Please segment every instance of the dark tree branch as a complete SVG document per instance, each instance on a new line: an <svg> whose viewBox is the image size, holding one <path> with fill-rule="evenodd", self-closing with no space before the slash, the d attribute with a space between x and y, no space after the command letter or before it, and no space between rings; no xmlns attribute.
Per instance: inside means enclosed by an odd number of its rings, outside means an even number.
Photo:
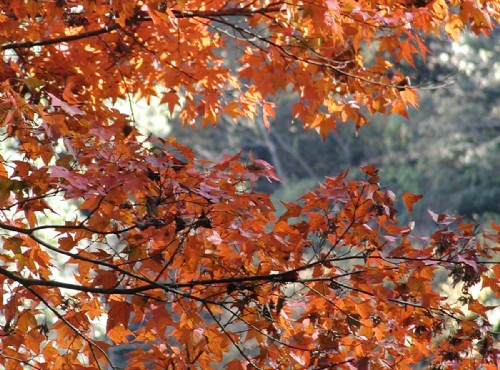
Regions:
<svg viewBox="0 0 500 370"><path fill-rule="evenodd" d="M121 27L119 24L114 24L102 28L74 35L58 37L47 39L42 39L34 41L18 42L11 43L5 44L1 46L1 50L12 50L30 48L37 46L45 46L78 40L97 36L117 30Z"/></svg>
<svg viewBox="0 0 500 370"><path fill-rule="evenodd" d="M261 8L256 9L242 8L232 8L224 10L214 11L185 11L171 10L175 17L179 19L220 17L226 16L245 17L251 17L260 14L268 14L277 13L281 11L279 4L282 3L276 3L276 4ZM89 38L109 33L122 28L117 22L108 26L102 28L81 33L76 35L56 37L47 39L43 39L31 41L7 43L0 47L1 50L12 50L30 48L37 46L45 46ZM135 24L152 21L151 17L147 16L142 16L133 19Z"/></svg>
<svg viewBox="0 0 500 370"><path fill-rule="evenodd" d="M19 276L10 271L0 267L0 274L17 282L27 288L34 286L56 287L90 293L111 294L134 294L147 291L153 289L158 289L158 287L149 285L133 288L101 288L81 285L61 282L62 281L50 280L32 279Z"/></svg>

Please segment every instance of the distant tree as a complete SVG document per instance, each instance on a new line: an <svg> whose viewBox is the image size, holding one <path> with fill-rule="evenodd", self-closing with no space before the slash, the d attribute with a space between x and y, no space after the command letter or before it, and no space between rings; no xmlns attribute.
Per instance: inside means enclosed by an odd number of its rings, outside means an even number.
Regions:
<svg viewBox="0 0 500 370"><path fill-rule="evenodd" d="M396 117L391 118L388 125L382 124L385 118L376 120L379 124L370 125L359 137L365 152L362 156L383 169L382 178L406 191L421 192L425 190L427 197L426 206L443 211L458 211L462 214L480 219L491 218L500 213L500 180L497 175L496 163L500 153L500 123L498 107L500 103L500 76L496 73L500 64L500 33L496 30L488 37L463 36L454 46L432 40L432 54L428 59L428 66L419 65L417 82L428 86L420 92L421 108L410 113L410 124Z"/></svg>

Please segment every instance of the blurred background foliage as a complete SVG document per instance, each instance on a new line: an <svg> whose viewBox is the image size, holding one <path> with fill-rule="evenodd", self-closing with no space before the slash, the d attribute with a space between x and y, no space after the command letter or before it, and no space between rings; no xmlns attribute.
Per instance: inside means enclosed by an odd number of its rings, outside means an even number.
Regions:
<svg viewBox="0 0 500 370"><path fill-rule="evenodd" d="M412 76L412 85L419 87L420 109L411 111L409 121L399 116L374 116L369 125L356 132L353 125L340 126L324 140L313 130L306 130L292 116L292 106L296 98L283 92L275 101L277 106L276 115L268 132L258 114L255 121L234 123L229 117L223 118L216 128L183 127L163 108L151 108L143 125L158 134L158 121L170 128L163 135L177 137L178 141L193 148L202 158L216 160L227 154L234 154L242 150L243 158L253 157L266 160L273 165L282 180L280 184L261 183L259 190L271 193L274 199L294 200L327 176L335 175L350 167L353 175L360 166L371 164L379 168L381 183L397 193L410 192L425 195L424 199L415 209L413 218L426 226L426 209L459 214L482 223L500 219L500 30L496 29L489 37L464 36L455 44L449 40L427 39L432 54L425 60L416 60L416 68L399 65L402 70ZM228 67L237 68L238 50L227 56Z"/></svg>

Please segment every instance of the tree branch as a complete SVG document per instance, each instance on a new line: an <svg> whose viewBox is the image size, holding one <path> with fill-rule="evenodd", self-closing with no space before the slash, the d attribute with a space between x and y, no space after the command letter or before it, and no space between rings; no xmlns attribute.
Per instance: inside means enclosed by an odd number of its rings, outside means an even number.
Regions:
<svg viewBox="0 0 500 370"><path fill-rule="evenodd" d="M282 186L286 187L288 183L288 178L284 169L281 163L276 147L274 143L270 137L270 133L266 129L263 122L260 119L259 122L256 122L256 126L263 138L264 142L270 153L272 159L272 163L276 170L277 175L280 179Z"/></svg>
<svg viewBox="0 0 500 370"><path fill-rule="evenodd" d="M292 157L296 160L299 165L303 168L310 178L315 179L319 178L319 177L304 159L285 143L283 138L279 135L277 130L270 132L271 137L275 137L275 142L285 151Z"/></svg>
<svg viewBox="0 0 500 370"><path fill-rule="evenodd" d="M122 28L118 23L114 23L108 26L74 35L35 40L31 41L7 43L0 47L1 50L12 50L30 48L37 46L45 46L89 38L112 32ZM251 17L258 14L269 14L276 13L281 11L279 4L280 2L270 6L255 9L243 8L230 8L225 10L211 11L186 11L172 10L172 14L178 19L185 18L204 18L230 16L241 17ZM144 16L140 16L132 19L134 23L153 22L152 18L144 14Z"/></svg>
<svg viewBox="0 0 500 370"><path fill-rule="evenodd" d="M37 46L45 46L78 40L97 36L117 30L122 26L116 23L109 26L102 28L74 35L58 37L47 39L42 39L34 41L17 42L5 44L1 46L1 50L12 50L30 48Z"/></svg>
<svg viewBox="0 0 500 370"><path fill-rule="evenodd" d="M158 289L159 286L149 285L133 288L100 288L68 283L53 280L30 279L19 276L8 270L0 267L0 274L1 274L17 282L27 288L34 286L56 287L90 293L111 294L134 294L154 289Z"/></svg>

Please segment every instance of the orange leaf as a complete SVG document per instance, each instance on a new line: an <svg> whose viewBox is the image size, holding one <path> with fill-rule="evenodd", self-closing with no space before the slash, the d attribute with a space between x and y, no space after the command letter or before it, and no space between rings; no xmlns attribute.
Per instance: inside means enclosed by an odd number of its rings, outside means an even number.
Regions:
<svg viewBox="0 0 500 370"><path fill-rule="evenodd" d="M409 120L408 112L407 111L407 107L405 103L402 99L397 99L392 102L392 105L390 113L393 114L399 114L399 115L404 117Z"/></svg>
<svg viewBox="0 0 500 370"><path fill-rule="evenodd" d="M133 335L133 333L122 325L117 325L107 331L107 335L113 342L117 344L120 343L126 343L128 342L127 337Z"/></svg>
<svg viewBox="0 0 500 370"><path fill-rule="evenodd" d="M419 103L418 97L416 89L408 88L406 88L400 92L401 98L402 99L404 103L409 104L414 107L418 109Z"/></svg>
<svg viewBox="0 0 500 370"><path fill-rule="evenodd" d="M402 196L403 199L406 207L409 213L411 213L413 209L413 205L421 199L423 198L423 195L419 195L410 193L404 193Z"/></svg>
<svg viewBox="0 0 500 370"><path fill-rule="evenodd" d="M266 102L266 103L263 104L263 118L265 125L268 130L270 129L269 117L274 118L275 118L275 115L274 104Z"/></svg>
<svg viewBox="0 0 500 370"><path fill-rule="evenodd" d="M4 165L0 162L0 177L4 178L8 178L8 174L6 170ZM3 161L3 159L0 155L0 161Z"/></svg>
<svg viewBox="0 0 500 370"><path fill-rule="evenodd" d="M360 318L366 319L369 317L372 311L372 307L370 305L363 303L359 303L355 305L355 309L357 313L362 317Z"/></svg>

